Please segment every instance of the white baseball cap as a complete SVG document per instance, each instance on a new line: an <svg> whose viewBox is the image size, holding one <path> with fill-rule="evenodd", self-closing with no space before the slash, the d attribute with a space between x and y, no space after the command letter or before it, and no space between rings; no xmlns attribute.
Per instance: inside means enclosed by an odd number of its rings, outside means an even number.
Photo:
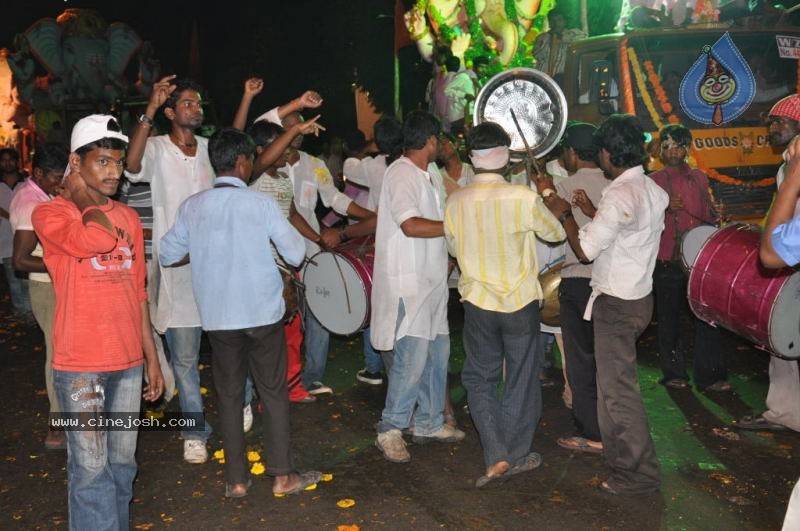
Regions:
<svg viewBox="0 0 800 531"><path fill-rule="evenodd" d="M128 144L129 141L128 137L121 133L121 128L115 117L110 115L94 114L83 118L76 123L72 130L71 139L71 151L73 152L82 147L105 138L112 138L121 140Z"/></svg>

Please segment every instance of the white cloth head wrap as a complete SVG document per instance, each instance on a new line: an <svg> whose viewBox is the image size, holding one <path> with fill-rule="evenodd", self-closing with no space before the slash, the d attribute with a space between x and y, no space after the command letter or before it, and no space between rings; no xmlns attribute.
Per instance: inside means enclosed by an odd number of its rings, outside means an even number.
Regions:
<svg viewBox="0 0 800 531"><path fill-rule="evenodd" d="M470 157L473 167L483 169L491 170L504 168L509 163L509 148L506 146L497 146L497 147L475 150L471 151Z"/></svg>

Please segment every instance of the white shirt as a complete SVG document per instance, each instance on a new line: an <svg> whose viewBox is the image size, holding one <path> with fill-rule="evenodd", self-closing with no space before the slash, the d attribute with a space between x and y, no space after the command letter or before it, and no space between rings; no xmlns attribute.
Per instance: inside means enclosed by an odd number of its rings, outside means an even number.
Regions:
<svg viewBox="0 0 800 531"><path fill-rule="evenodd" d="M599 205L603 191L611 182L605 176L602 170L598 168L580 168L571 176L556 184L556 189L560 197L571 202L574 191L580 189L584 190L594 205ZM566 245L565 265L561 272L561 278L591 278L592 272L592 264L581 264L571 247ZM572 212L578 227L583 227L592 220L577 207L573 207Z"/></svg>
<svg viewBox="0 0 800 531"><path fill-rule="evenodd" d="M384 174L387 168L386 160L387 156L383 154L379 154L374 157L366 157L362 159L352 158L348 158L344 161L343 168L343 173L346 180L365 187L369 190L367 209L374 211L377 207L383 182Z"/></svg>
<svg viewBox="0 0 800 531"><path fill-rule="evenodd" d="M396 339L409 336L430 340L441 334L448 334L447 311L448 290L447 281L447 251L444 237L430 238L414 238L405 236L400 226L408 219L416 217L439 221L443 220L444 204L443 191L435 176L420 169L408 158L402 157L390 165L386 172L379 202L372 293L371 342L377 350L392 350ZM405 316L396 332L397 315L400 302L404 304Z"/></svg>
<svg viewBox="0 0 800 531"><path fill-rule="evenodd" d="M179 207L189 196L212 187L215 175L208 156L208 139L197 136L196 157L187 156L170 140L168 134L148 138L139 174L126 171L126 175L131 182L150 182L153 205L153 257L158 256L159 241L173 225ZM151 304L151 314L154 327L162 333L168 328L194 327L202 325L192 289L190 264L178 267L163 267L160 263L149 280L148 288Z"/></svg>
<svg viewBox="0 0 800 531"><path fill-rule="evenodd" d="M594 261L591 284L594 291L627 300L637 300L646 296L652 291L652 276L658 251L661 233L664 227L664 213L669 203L669 195L645 174L642 166L636 166L625 171L610 183L603 192L594 219L579 230L580 244L587 258Z"/></svg>
<svg viewBox="0 0 800 531"><path fill-rule="evenodd" d="M298 212L315 231L319 232L320 226L315 213L318 194L325 206L333 208L335 212L346 216L347 209L353 200L337 190L333 183L333 178L323 161L302 151L298 151L300 159L293 165L286 165L280 171L287 173L293 185L295 207ZM320 247L315 243L306 239L307 256L310 257L320 251Z"/></svg>
<svg viewBox="0 0 800 531"><path fill-rule="evenodd" d="M308 223L315 231L319 232L320 228L315 211L317 203L317 192L321 198L323 205L346 217L348 207L353 200L336 189L330 172L323 161L302 151L298 151L300 159L293 165L288 164L280 170L289 175L293 185L296 210ZM278 106L257 117L255 121L265 120L283 126L278 111ZM311 257L321 250L317 244L306 239L307 256Z"/></svg>

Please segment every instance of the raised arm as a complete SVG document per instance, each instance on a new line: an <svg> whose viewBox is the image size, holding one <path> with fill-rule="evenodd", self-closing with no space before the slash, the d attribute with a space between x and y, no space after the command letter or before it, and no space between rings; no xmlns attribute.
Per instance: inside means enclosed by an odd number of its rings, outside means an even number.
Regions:
<svg viewBox="0 0 800 531"><path fill-rule="evenodd" d="M319 108L322 104L323 100L320 94L310 90L305 92L299 97L294 99L278 108L278 115L281 120L290 113L295 112L299 112L308 108Z"/></svg>
<svg viewBox="0 0 800 531"><path fill-rule="evenodd" d="M237 129L244 130L246 125L248 115L252 101L263 89L263 80L260 78L253 77L246 80L244 84L244 89L241 101L234 118L232 126Z"/></svg>
<svg viewBox="0 0 800 531"><path fill-rule="evenodd" d="M296 124L277 138L265 149L261 153L254 162L253 175L259 175L264 172L275 163L291 142L298 134L313 134L318 137L320 131L326 131L325 127L318 123L319 114L310 120Z"/></svg>
<svg viewBox="0 0 800 531"><path fill-rule="evenodd" d="M147 141L151 131L155 114L176 88L171 82L176 76L170 75L155 83L146 109L136 128L130 136L130 140L127 155L127 170L131 173L136 174L141 171L141 164Z"/></svg>

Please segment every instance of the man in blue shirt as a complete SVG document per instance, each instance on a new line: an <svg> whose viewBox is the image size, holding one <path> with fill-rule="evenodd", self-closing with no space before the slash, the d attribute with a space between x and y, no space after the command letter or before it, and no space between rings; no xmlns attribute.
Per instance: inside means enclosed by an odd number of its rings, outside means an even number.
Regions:
<svg viewBox="0 0 800 531"><path fill-rule="evenodd" d="M800 261L800 214L795 215L800 195L800 138L796 136L784 153L785 165L783 169L785 179L778 189L776 198L768 216L762 236L760 247L760 260L766 268L778 268L797 265ZM800 481L799 480L790 497L783 529L797 528L800 524Z"/></svg>
<svg viewBox="0 0 800 531"><path fill-rule="evenodd" d="M219 130L209 141L209 157L217 177L214 188L192 195L180 206L174 225L160 241L159 258L164 266L182 265L192 259L192 284L203 327L207 332L212 349L214 382L218 397L225 462L226 497L245 496L250 483L245 448L242 407L245 381L249 369L262 400L267 473L275 477L273 492L276 496L299 492L314 485L322 477L319 472L295 473L290 452L289 405L286 378L286 341L282 318L285 310L282 280L272 255L269 241L273 243L286 262L295 266L300 264L306 253L302 236L289 224L272 198L246 188L253 169L255 144L247 134L232 128Z"/></svg>

